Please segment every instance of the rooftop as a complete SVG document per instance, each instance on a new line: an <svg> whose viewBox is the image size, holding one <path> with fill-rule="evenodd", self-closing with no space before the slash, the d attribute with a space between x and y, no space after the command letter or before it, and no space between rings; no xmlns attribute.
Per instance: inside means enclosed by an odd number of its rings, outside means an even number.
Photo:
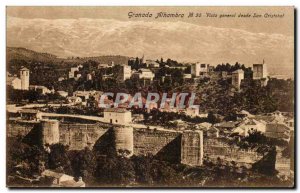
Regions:
<svg viewBox="0 0 300 193"><path fill-rule="evenodd" d="M239 70L235 70L235 71L231 73L235 74L239 73L243 73L245 72L241 69L237 69Z"/></svg>
<svg viewBox="0 0 300 193"><path fill-rule="evenodd" d="M44 176L58 178L62 177L62 176L66 174L56 172L49 170L45 170L44 173L43 171L41 175Z"/></svg>
<svg viewBox="0 0 300 193"><path fill-rule="evenodd" d="M105 109L104 112L112 112L121 113L130 112L124 108L108 108L110 109Z"/></svg>
<svg viewBox="0 0 300 193"><path fill-rule="evenodd" d="M63 187L84 187L85 183L83 181L79 181L77 182L74 180L67 180L69 181L64 181L60 182L60 185Z"/></svg>
<svg viewBox="0 0 300 193"><path fill-rule="evenodd" d="M19 110L19 113L30 113L35 114L39 112L39 110L35 109L23 109Z"/></svg>
<svg viewBox="0 0 300 193"><path fill-rule="evenodd" d="M149 69L143 68L138 71L142 72L153 72Z"/></svg>
<svg viewBox="0 0 300 193"><path fill-rule="evenodd" d="M6 83L9 84L13 83L11 82L14 81L16 79L20 79L17 77L7 77L6 79Z"/></svg>
<svg viewBox="0 0 300 193"><path fill-rule="evenodd" d="M29 69L25 67L23 67L19 70L22 71L29 71Z"/></svg>
<svg viewBox="0 0 300 193"><path fill-rule="evenodd" d="M226 128L232 128L236 127L236 123L234 122L224 122L220 123L217 127Z"/></svg>
<svg viewBox="0 0 300 193"><path fill-rule="evenodd" d="M270 123L266 125L266 132L270 132L281 133L288 132L289 130L289 129L286 125L282 124L274 123Z"/></svg>

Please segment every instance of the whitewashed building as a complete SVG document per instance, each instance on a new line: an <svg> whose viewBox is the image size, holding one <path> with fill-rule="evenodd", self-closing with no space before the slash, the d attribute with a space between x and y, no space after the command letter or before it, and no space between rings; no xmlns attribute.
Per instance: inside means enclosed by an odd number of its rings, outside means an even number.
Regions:
<svg viewBox="0 0 300 193"><path fill-rule="evenodd" d="M42 177L47 179L52 180L51 187L85 187L85 183L83 182L81 177L79 177L78 181L75 181L74 177L63 173L59 173L54 171L48 170L46 170L41 173L41 175Z"/></svg>
<svg viewBox="0 0 300 193"><path fill-rule="evenodd" d="M63 97L67 97L68 96L68 92L64 91L57 91L57 95L58 94Z"/></svg>
<svg viewBox="0 0 300 193"><path fill-rule="evenodd" d="M121 124L119 125L127 124L132 122L132 117L131 112L125 109L119 108L111 108L109 109L105 109L104 112L104 122L115 124Z"/></svg>
<svg viewBox="0 0 300 193"><path fill-rule="evenodd" d="M131 78L132 71L131 70L131 66L126 65L122 65L121 67L121 71L119 75L119 79L120 81L124 81Z"/></svg>
<svg viewBox="0 0 300 193"><path fill-rule="evenodd" d="M199 63L194 63L196 64L192 64L191 69L191 74L196 77L204 77L208 76L209 68L209 64Z"/></svg>
<svg viewBox="0 0 300 193"><path fill-rule="evenodd" d="M29 88L31 90L33 90L39 93L44 95L47 94L51 93L51 89L50 91L47 87L39 85L30 85Z"/></svg>
<svg viewBox="0 0 300 193"><path fill-rule="evenodd" d="M67 97L68 103L74 105L81 104L82 103L82 99L80 97L72 96L71 97Z"/></svg>
<svg viewBox="0 0 300 193"><path fill-rule="evenodd" d="M155 75L154 74L150 69L143 68L141 69L137 72L134 74L134 76L140 79L148 80L152 81Z"/></svg>
<svg viewBox="0 0 300 193"><path fill-rule="evenodd" d="M14 76L12 77L7 77L6 82L7 85L12 87L12 88L17 90L21 90L21 79L17 78L19 77Z"/></svg>

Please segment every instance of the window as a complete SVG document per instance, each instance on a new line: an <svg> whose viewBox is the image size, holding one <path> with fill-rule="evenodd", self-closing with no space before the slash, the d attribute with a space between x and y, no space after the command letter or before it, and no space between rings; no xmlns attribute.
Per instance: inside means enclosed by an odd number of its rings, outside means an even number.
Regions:
<svg viewBox="0 0 300 193"><path fill-rule="evenodd" d="M206 66L206 64L201 64L201 68L205 68Z"/></svg>

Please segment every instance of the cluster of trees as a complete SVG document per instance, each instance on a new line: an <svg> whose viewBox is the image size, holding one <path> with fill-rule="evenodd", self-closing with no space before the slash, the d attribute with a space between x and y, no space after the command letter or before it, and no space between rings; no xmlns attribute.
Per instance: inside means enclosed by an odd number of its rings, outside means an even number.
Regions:
<svg viewBox="0 0 300 193"><path fill-rule="evenodd" d="M169 112L162 112L157 109L152 109L149 113L147 112L143 109L133 109L133 113L143 114L144 116L144 122L145 124L158 125L163 125L168 127L172 127L177 126L170 122L172 121L180 119L184 121L197 124L203 122L216 123L221 121L211 112L208 113L208 117L206 118L202 118L198 116L194 117L191 117L183 113Z"/></svg>
<svg viewBox="0 0 300 193"><path fill-rule="evenodd" d="M268 113L273 112L277 110L284 112L294 112L294 81L290 80L284 80L270 79L266 87L262 87L254 81L250 80L248 81L247 86L243 87L241 91L237 92L233 91L230 82L226 80L219 80L217 83L211 82L207 84L200 85L197 91L197 97L196 102L199 101L200 109L204 109L215 113L220 115L225 116L225 120L236 120L236 112L243 110L248 111L253 114Z"/></svg>
<svg viewBox="0 0 300 193"><path fill-rule="evenodd" d="M135 60L128 60L128 65L131 66L132 70L139 70L141 68L145 68L146 66L146 65L142 59L141 59L137 57L136 56Z"/></svg>
<svg viewBox="0 0 300 193"><path fill-rule="evenodd" d="M30 71L30 84L33 85L42 85L48 87L46 88L51 88L56 85L55 84L60 76L65 77L71 65L67 64L66 65L63 61L59 61L53 60L55 61L48 60L50 61L45 61L29 60L31 61L20 59L13 59L8 62L8 71L12 74L14 74L19 75L19 71L22 66L27 67Z"/></svg>
<svg viewBox="0 0 300 193"><path fill-rule="evenodd" d="M68 114L87 115L94 116L98 116L100 112L98 107L93 107L75 106L61 106L56 108L52 107L48 107L46 111L51 113Z"/></svg>
<svg viewBox="0 0 300 193"><path fill-rule="evenodd" d="M30 103L38 102L47 103L51 101L64 102L65 102L65 99L56 93L52 94L52 93L45 94L41 94L40 92L32 90L14 90L12 87L8 86L7 89L7 95L8 103L13 102L11 103L16 103L18 104L24 102L22 101L27 101Z"/></svg>
<svg viewBox="0 0 300 193"><path fill-rule="evenodd" d="M180 63L175 60L170 59L168 58L165 62L163 59L162 57L160 61L158 59L157 61L160 65L164 67L166 65L170 67L173 67L184 66L184 64Z"/></svg>
<svg viewBox="0 0 300 193"><path fill-rule="evenodd" d="M247 136L242 137L238 136L235 134L231 134L231 139L229 140L229 144L234 144L240 147L240 148L248 150L249 149L254 149L259 153L264 155L269 152L273 151L276 146L287 149L286 150L286 151L290 150L289 145L290 145L288 142L281 139L271 138L265 136L262 132L255 130L249 130ZM288 152L285 153L286 157L290 156Z"/></svg>
<svg viewBox="0 0 300 193"><path fill-rule="evenodd" d="M235 71L239 69L242 69L245 73L245 78L251 78L253 73L251 69L251 67L246 68L244 64L241 64L237 62L233 65L229 64L230 63L222 64L224 63L220 64L219 64L215 67L215 71L223 71L228 72L230 73Z"/></svg>

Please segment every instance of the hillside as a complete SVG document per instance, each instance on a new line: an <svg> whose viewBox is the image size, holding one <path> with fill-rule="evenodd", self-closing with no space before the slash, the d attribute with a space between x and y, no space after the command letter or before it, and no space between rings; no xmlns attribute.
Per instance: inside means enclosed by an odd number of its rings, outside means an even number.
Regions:
<svg viewBox="0 0 300 193"><path fill-rule="evenodd" d="M110 55L104 56L86 57L82 58L78 57L60 58L52 54L48 53L43 53L20 47L7 47L6 58L7 56L7 63L13 65L12 61L19 63L20 61L24 61L28 62L33 61L44 63L51 63L54 65L61 65L61 67L65 66L65 65L69 66L70 65L82 64L90 59L99 63L109 63L113 62L116 64L122 64L127 63L129 57L125 56L115 55L117 56Z"/></svg>
<svg viewBox="0 0 300 193"><path fill-rule="evenodd" d="M57 56L47 53L42 53L31 50L25 48L19 47L7 47L6 52L7 61L16 60L23 60L28 61L32 60L41 61L52 61L57 59Z"/></svg>

